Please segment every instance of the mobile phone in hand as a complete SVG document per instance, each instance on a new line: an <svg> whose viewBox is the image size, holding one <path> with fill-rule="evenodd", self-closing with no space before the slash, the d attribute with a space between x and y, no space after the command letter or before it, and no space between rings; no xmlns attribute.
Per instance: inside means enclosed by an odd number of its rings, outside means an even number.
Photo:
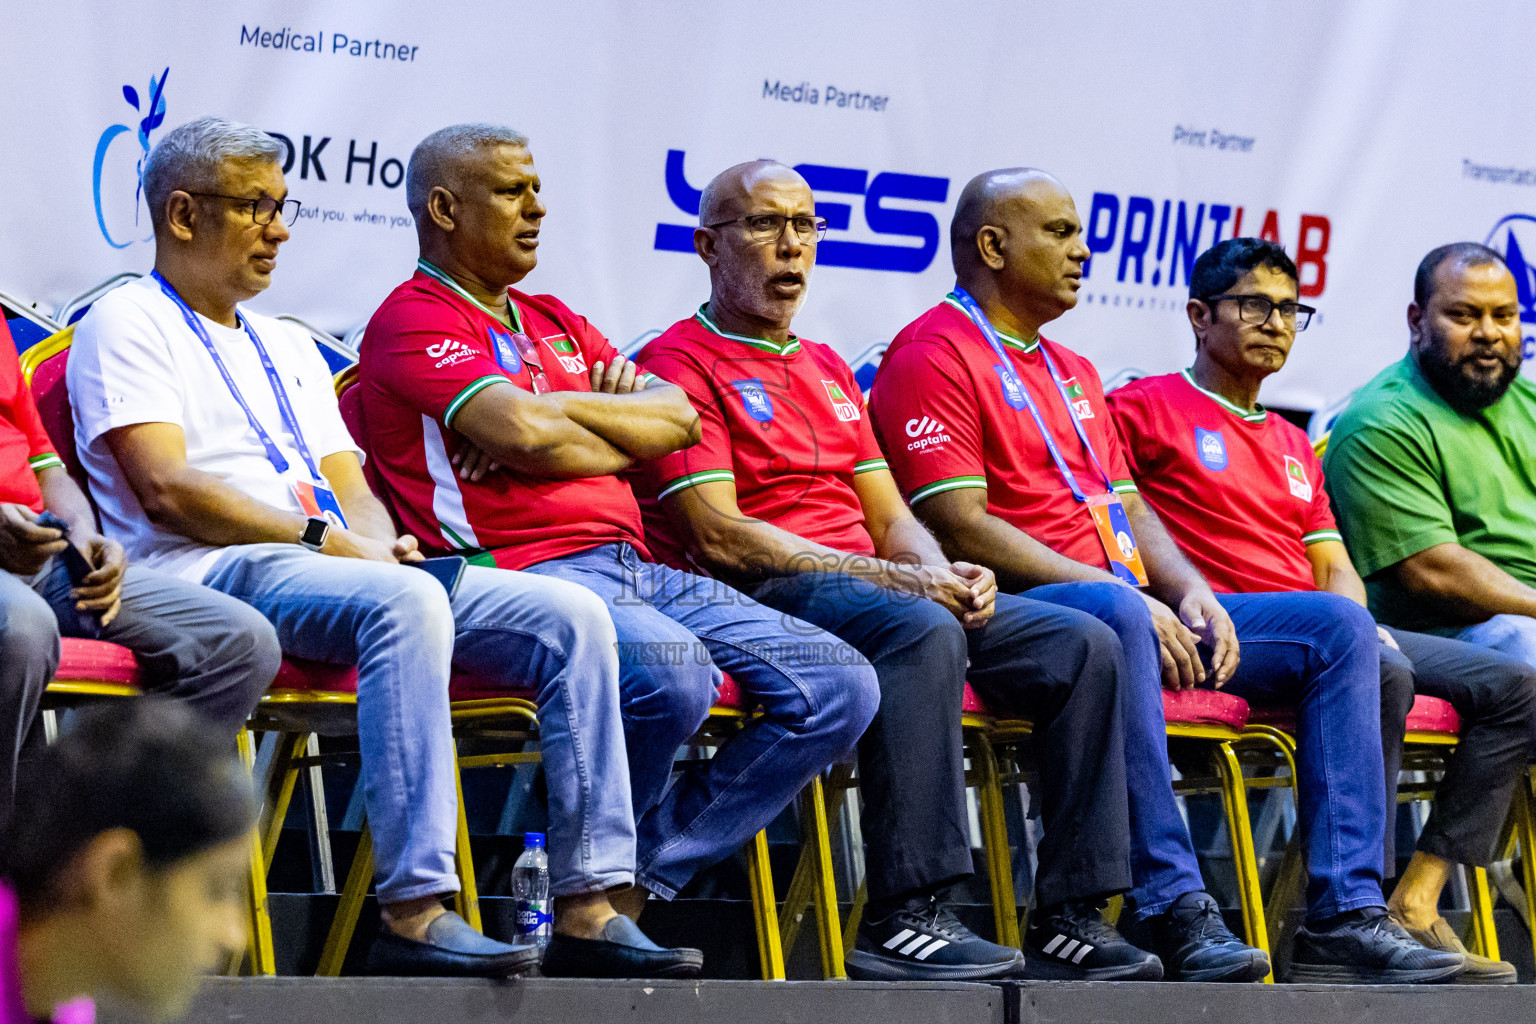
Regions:
<svg viewBox="0 0 1536 1024"><path fill-rule="evenodd" d="M455 595L468 564L467 559L462 556L449 555L405 563L416 567L431 574L444 587L450 599Z"/></svg>
<svg viewBox="0 0 1536 1024"><path fill-rule="evenodd" d="M67 523L50 511L45 511L39 515L35 521L38 526L59 531L66 542L66 546L59 556L63 561L72 582L77 585L95 569L84 555L69 539L70 529Z"/></svg>

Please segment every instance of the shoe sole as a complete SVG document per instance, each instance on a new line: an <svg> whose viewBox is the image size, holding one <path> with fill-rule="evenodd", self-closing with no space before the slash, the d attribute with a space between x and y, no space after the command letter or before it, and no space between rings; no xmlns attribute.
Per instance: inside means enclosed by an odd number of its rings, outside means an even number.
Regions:
<svg viewBox="0 0 1536 1024"><path fill-rule="evenodd" d="M1291 983L1356 984L1425 984L1449 981L1464 972L1464 967L1460 965L1443 968L1412 970L1370 970L1340 965L1292 964L1289 979Z"/></svg>
<svg viewBox="0 0 1536 1024"><path fill-rule="evenodd" d="M1456 979L1455 983L1459 985L1490 985L1494 986L1513 985L1518 982L1518 975L1514 972L1496 975L1476 974L1465 972Z"/></svg>
<svg viewBox="0 0 1536 1024"><path fill-rule="evenodd" d="M1101 981L1158 981L1163 979L1164 972L1161 960L1155 957L1138 964L1087 969L1058 963L1044 954L1027 955L1021 977L1028 980Z"/></svg>
<svg viewBox="0 0 1536 1024"><path fill-rule="evenodd" d="M570 962L557 962L544 968L541 975L550 978L584 978L592 980L622 980L656 978L692 978L701 975L704 957L700 954L696 956L683 956L673 959L669 962L652 965L630 965L634 969L594 971L578 957L563 958Z"/></svg>
<svg viewBox="0 0 1536 1024"><path fill-rule="evenodd" d="M1170 980L1209 983L1248 983L1260 981L1270 973L1271 967L1269 960L1260 953L1246 960L1243 964L1193 971L1187 971L1174 975L1170 975Z"/></svg>
<svg viewBox="0 0 1536 1024"><path fill-rule="evenodd" d="M1018 968L1018 957L1008 963L984 965L930 965L898 961L854 949L845 956L845 968L851 980L896 981L981 980L1006 977Z"/></svg>
<svg viewBox="0 0 1536 1024"><path fill-rule="evenodd" d="M494 957L488 956L471 958L469 954L457 954L459 960L446 962L424 963L389 953L369 957L365 969L368 974L376 976L409 977L469 977L502 978L523 974L539 966L542 955L540 950L531 947L508 955Z"/></svg>

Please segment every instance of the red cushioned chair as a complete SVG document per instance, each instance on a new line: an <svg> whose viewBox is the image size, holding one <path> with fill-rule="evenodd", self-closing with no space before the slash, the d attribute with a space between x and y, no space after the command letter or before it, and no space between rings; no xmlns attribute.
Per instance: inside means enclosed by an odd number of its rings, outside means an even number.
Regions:
<svg viewBox="0 0 1536 1024"><path fill-rule="evenodd" d="M1455 708L1446 700L1418 694L1407 717L1402 771L1443 772L1445 755L1456 747L1461 724ZM1472 933L1470 947L1478 954L1499 960L1499 949L1492 916L1493 903L1485 868L1471 868L1469 896L1472 907ZM1295 780L1294 759L1297 747L1295 710L1291 708L1254 709L1247 732L1268 736L1284 746L1292 763L1291 778ZM1270 923L1274 929L1299 890L1302 865L1297 841L1295 836L1289 846L1272 901L1275 918ZM1433 784L1402 783L1397 790L1399 803L1434 799ZM1518 815L1519 796L1517 792L1516 811Z"/></svg>
<svg viewBox="0 0 1536 1024"><path fill-rule="evenodd" d="M789 890L788 907L805 895L815 910L824 978L846 978L822 783L817 777L801 793L802 856ZM451 710L459 734L472 723L477 727L504 722L509 715L522 720L519 730L497 732L498 737L516 740L519 750L459 757L459 767L499 767L539 762L539 755L521 750L525 741L537 739L536 707L531 692L510 695L505 686L457 676L450 686ZM801 914L786 914L781 927L765 831L760 831L745 851L762 974L765 980L784 980L786 959L797 937ZM334 928L322 958L320 973L338 973L371 873L371 844L363 843L355 860L336 919L344 933ZM706 723L692 741L691 746L716 747L736 733L756 712L746 703L736 683L727 674ZM341 414L353 438L366 453L372 449L357 390L356 366L341 371L333 378ZM470 922L480 928L473 869L460 789L460 837L458 845L460 872ZM398 526L400 520L377 476L373 459L364 462L364 473L372 490L383 502Z"/></svg>

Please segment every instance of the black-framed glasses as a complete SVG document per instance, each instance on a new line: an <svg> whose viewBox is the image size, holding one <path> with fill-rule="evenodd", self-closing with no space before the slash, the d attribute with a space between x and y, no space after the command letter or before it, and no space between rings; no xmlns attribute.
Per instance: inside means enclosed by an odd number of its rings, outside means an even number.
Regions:
<svg viewBox="0 0 1536 1024"><path fill-rule="evenodd" d="M302 201L294 199L279 200L269 196L253 197L234 196L221 194L189 191L189 195L211 198L219 198L250 206L253 222L259 226L268 226L280 212L283 223L291 229L295 224Z"/></svg>
<svg viewBox="0 0 1536 1024"><path fill-rule="evenodd" d="M1306 330L1316 308L1289 300L1277 302L1266 296L1254 295L1222 294L1201 300L1214 307L1219 301L1235 301L1238 305L1239 316L1242 321L1251 325L1262 325L1268 321L1274 310L1278 309L1282 322L1298 331Z"/></svg>
<svg viewBox="0 0 1536 1024"><path fill-rule="evenodd" d="M736 223L743 223L753 241L761 244L775 242L782 236L786 223L791 224L800 242L813 245L823 239L829 223L825 218L805 215L789 216L777 214L761 214L741 217L703 226L712 229Z"/></svg>

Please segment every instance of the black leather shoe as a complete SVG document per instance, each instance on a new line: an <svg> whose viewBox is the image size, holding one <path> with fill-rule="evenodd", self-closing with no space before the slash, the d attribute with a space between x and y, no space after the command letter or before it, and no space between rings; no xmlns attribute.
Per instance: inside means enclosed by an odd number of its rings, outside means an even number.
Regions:
<svg viewBox="0 0 1536 1024"><path fill-rule="evenodd" d="M1166 979L1200 982L1254 982L1262 980L1270 971L1269 958L1263 951L1244 944L1228 929L1213 898L1203 891L1185 893L1164 913L1153 918L1151 923L1156 952L1163 963Z"/></svg>
<svg viewBox="0 0 1536 1024"><path fill-rule="evenodd" d="M702 951L690 948L663 948L652 941L625 915L617 915L604 925L601 939L583 939L555 933L544 953L542 972L545 977L567 977L619 979L697 977L704 961Z"/></svg>
<svg viewBox="0 0 1536 1024"><path fill-rule="evenodd" d="M367 972L374 975L434 977L505 977L526 971L538 965L540 953L537 947L530 945L511 945L490 939L476 931L456 913L446 912L432 921L427 928L427 942L420 942L394 934L382 928L375 938L367 960Z"/></svg>

